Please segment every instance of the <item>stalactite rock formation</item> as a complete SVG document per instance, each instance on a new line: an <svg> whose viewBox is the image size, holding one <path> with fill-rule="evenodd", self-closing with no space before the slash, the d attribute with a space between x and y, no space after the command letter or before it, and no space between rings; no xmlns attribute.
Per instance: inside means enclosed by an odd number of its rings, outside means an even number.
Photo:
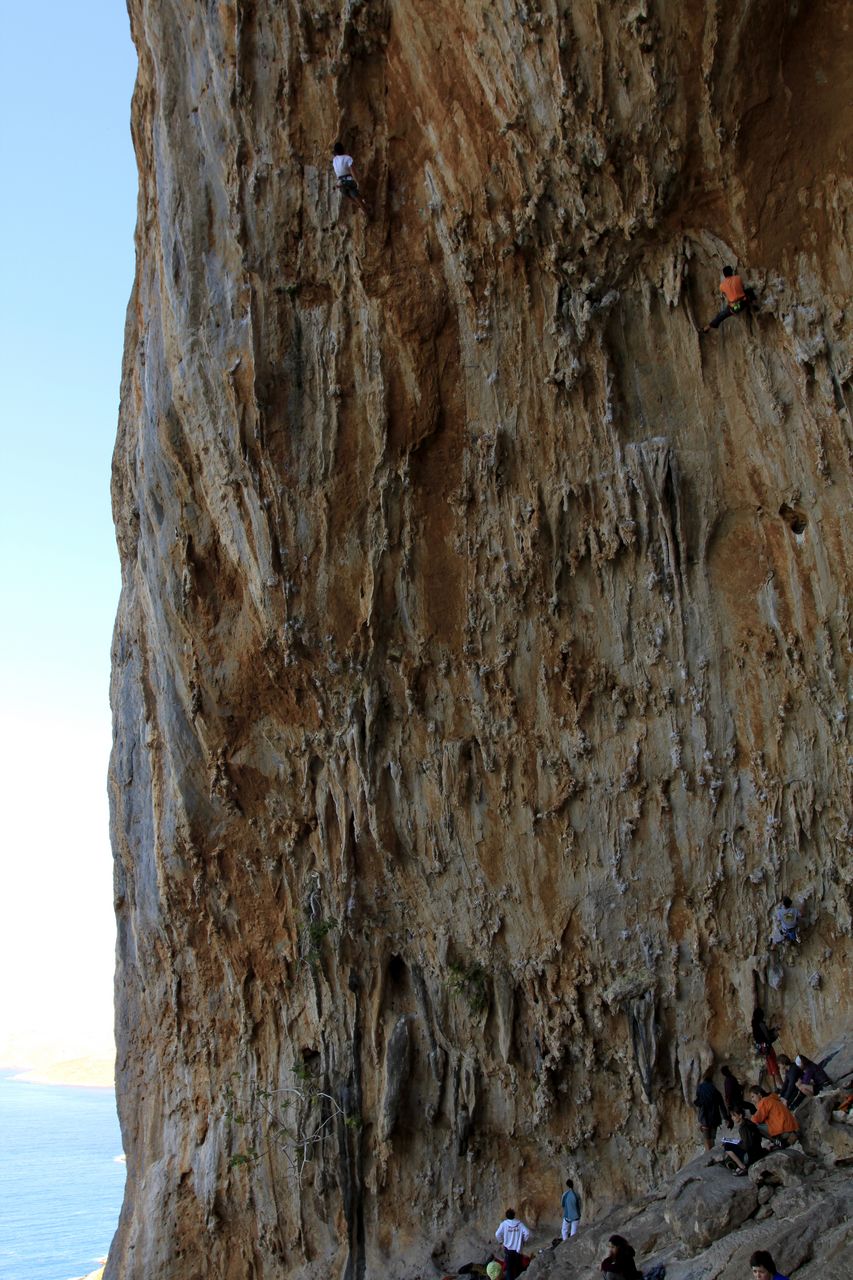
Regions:
<svg viewBox="0 0 853 1280"><path fill-rule="evenodd" d="M790 1050L820 1044L848 1012L851 926L849 679L851 376L850 8L845 3L549 0L283 0L129 0L139 71L131 118L140 176L136 275L128 315L113 493L123 584L113 650L111 807L116 879L118 1095L127 1159L127 1195L106 1276L140 1280L425 1276L445 1247L495 1228L509 1197L532 1223L548 1215L571 1168L592 1212L672 1171L695 1142L694 1088L714 1060L756 1072L749 1023L757 1000ZM755 291L755 306L701 338L727 261ZM329 162L336 137L352 154L371 216L340 197ZM771 913L784 892L802 906L801 945L768 950Z"/></svg>

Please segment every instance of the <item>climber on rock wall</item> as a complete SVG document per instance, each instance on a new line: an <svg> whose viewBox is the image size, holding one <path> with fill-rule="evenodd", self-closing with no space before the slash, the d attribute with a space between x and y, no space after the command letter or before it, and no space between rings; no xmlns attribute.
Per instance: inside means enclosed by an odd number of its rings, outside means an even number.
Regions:
<svg viewBox="0 0 853 1280"><path fill-rule="evenodd" d="M771 946L785 943L800 944L799 931L800 912L798 908L794 906L790 897L785 896L775 912L773 930L771 938Z"/></svg>
<svg viewBox="0 0 853 1280"><path fill-rule="evenodd" d="M716 329L726 319L747 309L749 304L747 293L741 276L735 273L731 266L725 266L719 288L725 300L725 304L721 310L710 322L701 329L701 334L705 334L712 328Z"/></svg>
<svg viewBox="0 0 853 1280"><path fill-rule="evenodd" d="M333 149L333 157L332 162L339 189L344 196L356 203L365 215L369 214L368 208L361 195L353 170L353 158L347 154L341 142L335 142Z"/></svg>
<svg viewBox="0 0 853 1280"><path fill-rule="evenodd" d="M758 1055L765 1059L768 1073L773 1084L779 1089L782 1085L782 1079L773 1045L778 1037L778 1029L768 1026L762 1007L756 1006L752 1016L751 1025L752 1034Z"/></svg>

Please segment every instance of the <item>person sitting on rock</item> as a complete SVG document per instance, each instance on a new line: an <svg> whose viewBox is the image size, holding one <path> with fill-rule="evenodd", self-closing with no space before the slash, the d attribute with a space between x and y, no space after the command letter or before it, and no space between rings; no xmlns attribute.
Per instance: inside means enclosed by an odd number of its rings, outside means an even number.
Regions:
<svg viewBox="0 0 853 1280"><path fill-rule="evenodd" d="M526 1267L521 1254L521 1247L530 1237L530 1230L524 1223L517 1219L513 1208L507 1208L504 1220L500 1223L495 1235L496 1239L503 1245L506 1265L505 1274L506 1280L515 1280Z"/></svg>
<svg viewBox="0 0 853 1280"><path fill-rule="evenodd" d="M824 1069L819 1065L804 1055L800 1054L796 1056L796 1065L801 1071L801 1075L794 1086L800 1095L811 1096L815 1096L824 1089L831 1086L832 1082ZM797 1101L802 1101L802 1096Z"/></svg>
<svg viewBox="0 0 853 1280"><path fill-rule="evenodd" d="M333 168L338 182L338 186L344 196L355 202L365 215L368 216L368 208L360 194L359 188L353 172L353 158L347 154L341 142L335 142L333 149Z"/></svg>
<svg viewBox="0 0 853 1280"><path fill-rule="evenodd" d="M796 1085L802 1074L802 1069L785 1054L778 1054L778 1063L781 1069L785 1071L784 1081L779 1094L783 1101L791 1108L797 1102L801 1100L802 1096L796 1089Z"/></svg>
<svg viewBox="0 0 853 1280"><path fill-rule="evenodd" d="M771 1254L765 1250L755 1250L750 1257L750 1264L753 1280L788 1280L788 1277L783 1276L777 1269Z"/></svg>
<svg viewBox="0 0 853 1280"><path fill-rule="evenodd" d="M750 1090L750 1094L756 1105L756 1109L753 1119L754 1124L764 1133L773 1140L776 1145L786 1146L796 1139L799 1129L797 1120L778 1094L773 1093L767 1094L756 1085Z"/></svg>
<svg viewBox="0 0 853 1280"><path fill-rule="evenodd" d="M739 1141L735 1142L724 1141L726 1157L734 1163L736 1176L745 1176L750 1165L754 1164L766 1154L763 1144L760 1129L747 1117L742 1103L735 1105L732 1110L732 1122L738 1129Z"/></svg>
<svg viewBox="0 0 853 1280"><path fill-rule="evenodd" d="M710 1151L714 1147L717 1129L722 1122L729 1123L729 1115L723 1097L712 1081L713 1070L708 1070L698 1088L694 1104L697 1109L699 1124L704 1140L706 1150Z"/></svg>
<svg viewBox="0 0 853 1280"><path fill-rule="evenodd" d="M785 943L800 945L799 930L800 912L798 908L794 906L790 897L785 896L775 911L773 929L771 937L771 947Z"/></svg>
<svg viewBox="0 0 853 1280"><path fill-rule="evenodd" d="M615 1234L609 1237L609 1252L601 1264L601 1271L609 1275L614 1280L643 1280L642 1274L637 1268L635 1262L635 1250L621 1235Z"/></svg>
<svg viewBox="0 0 853 1280"><path fill-rule="evenodd" d="M708 333L711 328L716 329L724 321L731 316L739 313L748 307L748 296L741 276L735 273L731 266L725 266L719 288L725 299L725 304L720 312L706 325L701 330L702 334Z"/></svg>

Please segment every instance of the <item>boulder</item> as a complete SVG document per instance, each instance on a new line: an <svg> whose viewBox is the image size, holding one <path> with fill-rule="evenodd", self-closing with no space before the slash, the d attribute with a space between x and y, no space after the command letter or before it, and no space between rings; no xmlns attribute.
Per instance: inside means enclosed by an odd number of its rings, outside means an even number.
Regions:
<svg viewBox="0 0 853 1280"><path fill-rule="evenodd" d="M749 1169L749 1177L752 1182L763 1190L769 1190L774 1187L787 1187L801 1184L814 1165L814 1161L803 1152L790 1148L773 1152Z"/></svg>
<svg viewBox="0 0 853 1280"><path fill-rule="evenodd" d="M706 1247L721 1236L735 1229L755 1212L759 1204L757 1188L751 1180L737 1178L723 1166L698 1167L693 1161L691 1171L686 1177L678 1178L666 1198L665 1211L666 1220L678 1239L693 1250Z"/></svg>
<svg viewBox="0 0 853 1280"><path fill-rule="evenodd" d="M853 1126L833 1120L833 1111L840 1097L835 1091L805 1100L797 1110L796 1114L800 1129L800 1144L807 1155L831 1164L853 1158Z"/></svg>

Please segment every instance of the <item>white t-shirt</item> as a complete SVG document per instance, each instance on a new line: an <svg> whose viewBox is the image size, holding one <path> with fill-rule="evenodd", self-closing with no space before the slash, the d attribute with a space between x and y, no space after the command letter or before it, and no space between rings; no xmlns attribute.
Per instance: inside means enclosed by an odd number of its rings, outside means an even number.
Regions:
<svg viewBox="0 0 853 1280"><path fill-rule="evenodd" d="M350 176L353 160L351 156L347 155L335 155L332 162L335 174L339 178Z"/></svg>
<svg viewBox="0 0 853 1280"><path fill-rule="evenodd" d="M530 1238L529 1229L518 1219L504 1219L499 1226L495 1234L497 1239L506 1248L520 1253L521 1246Z"/></svg>

